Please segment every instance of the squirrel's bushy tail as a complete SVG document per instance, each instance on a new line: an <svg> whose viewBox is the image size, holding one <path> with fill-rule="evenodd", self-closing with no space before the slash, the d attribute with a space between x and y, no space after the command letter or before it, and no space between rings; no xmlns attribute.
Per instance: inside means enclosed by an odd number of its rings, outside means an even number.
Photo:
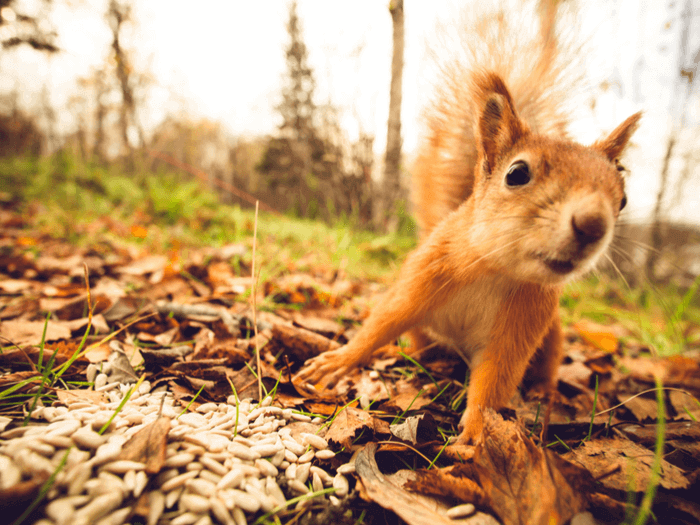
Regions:
<svg viewBox="0 0 700 525"><path fill-rule="evenodd" d="M475 6L462 13L462 23L439 30L446 40L435 53L437 68L434 82L435 90L431 103L425 112L425 127L423 139L413 170L415 214L424 237L450 212L459 206L472 192L474 166L477 156L474 134L476 116L484 102L483 83L494 74L503 80L513 99L517 113L534 132L566 137L567 118L566 104L577 81L576 63L579 53L569 41L569 35L560 28L575 14L563 9L563 0L541 0L537 2L504 4L488 13L478 13L485 7Z"/></svg>

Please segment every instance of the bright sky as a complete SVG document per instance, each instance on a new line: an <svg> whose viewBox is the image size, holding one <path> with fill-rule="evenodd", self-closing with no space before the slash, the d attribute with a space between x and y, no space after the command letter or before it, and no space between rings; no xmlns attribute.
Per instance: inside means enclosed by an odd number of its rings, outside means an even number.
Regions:
<svg viewBox="0 0 700 525"><path fill-rule="evenodd" d="M232 135L259 135L273 133L279 120L273 107L279 103L281 81L285 70L284 51L288 38L285 27L288 15L288 0L210 0L195 3L190 0L144 0L134 2L136 25L123 37L127 46L137 48L137 69L151 71L155 87L140 119L148 130L170 112L185 111L194 118L204 117L222 122ZM581 33L590 41L592 51L585 61L595 87L606 78L614 87L597 99L597 108L575 128L582 142L591 142L635 111L645 109L645 118L635 140L639 146L632 156L633 175L630 180L631 208L636 204L640 216L652 207L656 181L665 143L664 134L669 127L670 83L677 61L674 10L653 0L595 0L582 3ZM385 144L391 53L391 21L386 0L325 1L321 0L299 0L298 12L317 84L317 103L332 102L341 112L343 125L353 138L361 128L376 135L375 151L380 154ZM103 16L107 0L54 0L54 18L64 53L50 59L26 49L0 55L0 91L16 88L27 105L46 85L57 108L67 109L69 96L77 92L76 77L87 75L105 59L110 39ZM436 19L450 20L458 1L405 0L406 40L402 118L404 149L410 155L419 140L419 113L428 95L426 44L434 35ZM682 216L697 215L700 200L678 207ZM72 121L68 111L59 112L60 122L68 128ZM40 0L22 0L22 5L40 4Z"/></svg>

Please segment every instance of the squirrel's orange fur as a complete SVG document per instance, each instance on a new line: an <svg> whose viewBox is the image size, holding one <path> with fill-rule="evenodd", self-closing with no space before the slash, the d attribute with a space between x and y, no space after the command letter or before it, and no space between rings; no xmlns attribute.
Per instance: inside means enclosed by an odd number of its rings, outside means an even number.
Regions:
<svg viewBox="0 0 700 525"><path fill-rule="evenodd" d="M556 1L540 3L540 32L523 48L501 47L509 29L502 13L479 22L482 49L470 49L472 61L466 65L454 63L445 68L434 106L428 116L428 132L413 170L417 218L422 230L422 242L408 257L396 281L348 345L313 358L300 373L299 378L328 386L338 381L348 370L370 361L373 351L408 331L418 349L434 341L453 349L471 364L466 410L460 422L463 442L480 438L483 425L480 407L500 407L512 396L527 371L540 388L552 389L562 353L558 300L564 282L589 270L610 242L615 222L624 203L624 182L617 163L637 125L640 113L628 118L606 138L588 147L567 140L557 83L563 82L554 30ZM492 30L483 29L490 21Z"/></svg>

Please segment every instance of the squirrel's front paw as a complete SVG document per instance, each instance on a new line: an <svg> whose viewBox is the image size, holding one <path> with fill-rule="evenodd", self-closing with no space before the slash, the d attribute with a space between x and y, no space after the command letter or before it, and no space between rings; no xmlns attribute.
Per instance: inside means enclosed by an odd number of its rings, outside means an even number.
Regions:
<svg viewBox="0 0 700 525"><path fill-rule="evenodd" d="M306 361L305 365L293 379L296 380L306 382L314 385L319 384L324 388L331 388L356 364L349 359L343 347L336 350L328 351Z"/></svg>
<svg viewBox="0 0 700 525"><path fill-rule="evenodd" d="M484 426L482 412L477 408L468 407L462 416L458 428L462 431L457 439L457 443L466 444L477 444L482 440L483 426Z"/></svg>

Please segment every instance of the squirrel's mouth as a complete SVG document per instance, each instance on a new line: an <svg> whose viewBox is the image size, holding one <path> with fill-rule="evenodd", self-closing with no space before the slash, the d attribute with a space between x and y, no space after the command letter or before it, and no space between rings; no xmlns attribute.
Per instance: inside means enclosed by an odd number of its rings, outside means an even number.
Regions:
<svg viewBox="0 0 700 525"><path fill-rule="evenodd" d="M572 272L576 268L576 264L570 260L565 260L551 259L543 257L540 257L543 263L554 273L560 275L565 275Z"/></svg>

